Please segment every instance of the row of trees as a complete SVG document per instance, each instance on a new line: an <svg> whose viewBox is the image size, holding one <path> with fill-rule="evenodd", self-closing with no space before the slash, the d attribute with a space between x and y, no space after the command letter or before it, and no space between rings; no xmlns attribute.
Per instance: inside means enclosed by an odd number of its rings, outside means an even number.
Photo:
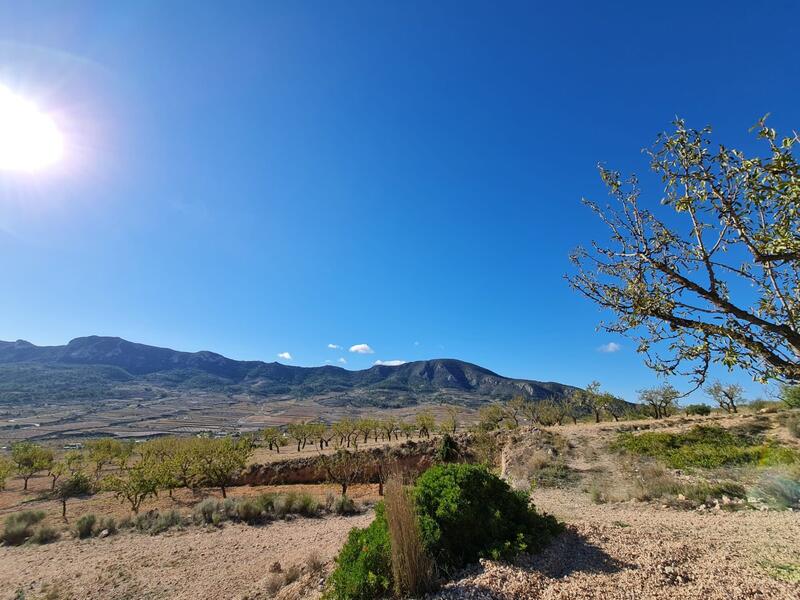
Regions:
<svg viewBox="0 0 800 600"><path fill-rule="evenodd" d="M23 489L27 489L28 480L37 473L45 472L52 478L51 493L62 502L62 515L66 516L66 500L99 490L110 491L120 500L130 505L135 514L147 498L155 496L162 490L166 490L171 497L174 490L185 487L194 491L200 488L213 487L219 488L223 497L227 496L226 490L246 466L253 450L253 441L246 437L213 439L168 437L154 439L139 445L112 439L102 439L88 442L86 452L68 451L61 460L56 460L52 450L31 442L18 442L11 447L11 460L0 460L0 490L4 487L5 479L14 472L24 479Z"/></svg>
<svg viewBox="0 0 800 600"><path fill-rule="evenodd" d="M446 416L438 423L429 411L424 411L417 414L413 421L405 421L392 417L381 419L366 418L358 419L346 418L328 425L320 422L306 421L291 423L283 430L277 427L270 427L262 431L263 439L268 448L280 453L280 448L292 443L298 452L309 446L321 450L329 447L332 441L337 448L352 448L357 449L360 444L367 444L371 439L375 442L397 440L402 436L407 440L415 437L428 439L435 433L454 433L459 425L459 409L455 407L448 407Z"/></svg>

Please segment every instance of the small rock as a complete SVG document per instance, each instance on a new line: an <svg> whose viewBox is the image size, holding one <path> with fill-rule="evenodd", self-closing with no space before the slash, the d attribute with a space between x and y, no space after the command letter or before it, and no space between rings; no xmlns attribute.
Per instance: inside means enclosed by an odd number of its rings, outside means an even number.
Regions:
<svg viewBox="0 0 800 600"><path fill-rule="evenodd" d="M110 533L108 529L103 529L98 535L99 538L105 538L109 536L109 532Z"/></svg>
<svg viewBox="0 0 800 600"><path fill-rule="evenodd" d="M269 572L272 573L281 573L282 571L282 567L279 561L275 561L269 568Z"/></svg>

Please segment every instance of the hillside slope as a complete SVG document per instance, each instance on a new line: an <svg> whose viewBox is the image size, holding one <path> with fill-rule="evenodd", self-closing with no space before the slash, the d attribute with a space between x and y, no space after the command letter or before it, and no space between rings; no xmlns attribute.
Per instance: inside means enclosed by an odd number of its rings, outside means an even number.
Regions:
<svg viewBox="0 0 800 600"><path fill-rule="evenodd" d="M333 366L303 367L257 361L237 361L209 351L190 353L135 343L116 337L89 336L75 339L62 346L37 346L25 341L0 342L0 401L84 400L102 397L145 397L153 393L210 393L230 395L244 394L253 397L289 396L299 398L325 396L328 403L352 403L404 405L425 401L457 401L505 399L519 394L533 400L567 395L574 388L558 383L506 378L480 366L453 359L439 359L411 362L396 366L377 365L365 370L353 371Z"/></svg>

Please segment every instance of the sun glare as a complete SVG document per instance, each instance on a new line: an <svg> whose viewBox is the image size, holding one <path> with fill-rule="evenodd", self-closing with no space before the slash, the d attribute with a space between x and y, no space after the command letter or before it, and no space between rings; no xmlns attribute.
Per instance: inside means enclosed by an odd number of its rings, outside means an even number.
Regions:
<svg viewBox="0 0 800 600"><path fill-rule="evenodd" d="M52 118L39 110L35 104L15 94L0 84L0 170L35 172L57 163L63 155L64 143L62 135Z"/></svg>

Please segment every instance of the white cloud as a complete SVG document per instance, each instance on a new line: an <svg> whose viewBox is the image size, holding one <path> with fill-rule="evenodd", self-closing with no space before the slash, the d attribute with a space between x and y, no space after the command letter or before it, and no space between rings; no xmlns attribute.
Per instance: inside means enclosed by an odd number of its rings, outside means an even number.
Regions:
<svg viewBox="0 0 800 600"><path fill-rule="evenodd" d="M342 364L346 364L347 362L347 361L344 357L340 357L338 360L338 362Z"/></svg>
<svg viewBox="0 0 800 600"><path fill-rule="evenodd" d="M327 343L327 348L332 349L341 349L341 346L337 344L329 343L328 345Z"/></svg>
<svg viewBox="0 0 800 600"><path fill-rule="evenodd" d="M376 360L373 365L386 366L399 366L406 363L408 361L400 360L387 360L389 361Z"/></svg>
<svg viewBox="0 0 800 600"><path fill-rule="evenodd" d="M420 346L420 342L419 341L415 341L414 344L414 346Z"/></svg>
<svg viewBox="0 0 800 600"><path fill-rule="evenodd" d="M602 345L597 348L598 352L607 353L614 353L619 351L623 348L621 345L615 342L611 342Z"/></svg>
<svg viewBox="0 0 800 600"><path fill-rule="evenodd" d="M353 353L362 354L374 354L374 350L367 344L357 344L350 347L349 351Z"/></svg>
<svg viewBox="0 0 800 600"><path fill-rule="evenodd" d="M293 359L289 352L282 352L277 355L277 357L283 359L288 361Z"/></svg>

